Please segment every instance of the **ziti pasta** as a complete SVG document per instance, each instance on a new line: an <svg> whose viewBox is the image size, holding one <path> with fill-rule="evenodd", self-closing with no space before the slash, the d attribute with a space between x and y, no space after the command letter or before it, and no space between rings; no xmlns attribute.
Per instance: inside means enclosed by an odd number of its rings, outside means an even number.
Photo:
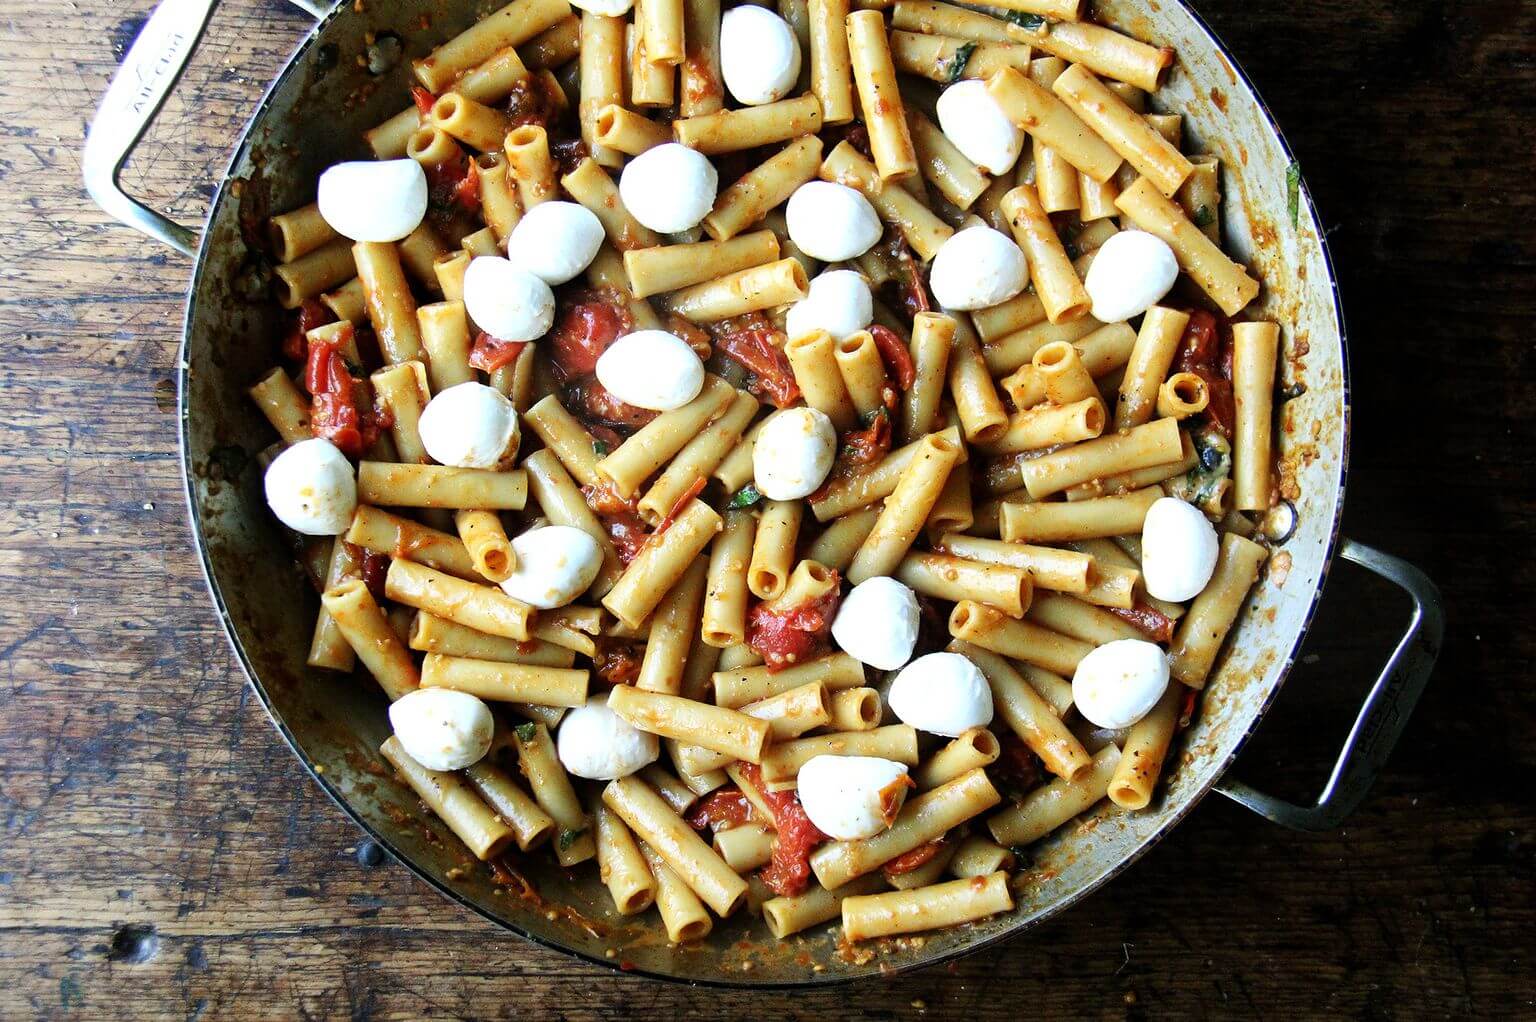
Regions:
<svg viewBox="0 0 1536 1022"><path fill-rule="evenodd" d="M263 485L278 522L310 540L320 596L308 667L364 674L378 685L392 728L378 756L479 858L534 857L598 868L620 917L656 911L669 941L694 942L751 899L777 938L833 921L850 941L956 926L1013 908L1008 883L1020 849L1084 814L1150 806L1269 552L1253 525L1276 501L1275 419L1283 325L1244 318L1261 283L1220 247L1221 163L1180 143L1178 112L1145 112L1173 52L1083 19L1082 3L1013 0L1010 20L943 3L813 0L770 7L673 0L574 13L565 0L516 0L415 59L412 106L367 134L378 160L334 165L319 177L315 201L269 219L279 304L292 324L249 394L279 436ZM1104 746L1078 740L1092 729L1119 736Z"/></svg>

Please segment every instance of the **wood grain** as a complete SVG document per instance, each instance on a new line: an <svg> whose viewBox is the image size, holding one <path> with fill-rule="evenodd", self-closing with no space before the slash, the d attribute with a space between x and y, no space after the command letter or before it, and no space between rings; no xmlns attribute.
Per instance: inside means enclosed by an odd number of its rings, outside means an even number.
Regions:
<svg viewBox="0 0 1536 1022"><path fill-rule="evenodd" d="M1201 2L1284 124L1330 231L1350 319L1356 411L1348 532L1421 563L1445 590L1451 627L1440 670L1368 804L1336 834L1287 834L1216 797L1136 867L1075 910L1028 936L940 971L776 1001L774 1016L1003 1019L1089 1015L1528 1016L1536 899L1533 787L1536 536L1529 409L1536 403L1536 259L1529 226L1536 217L1536 6L1515 0L1479 3ZM43 0L9 12L0 41L0 337L3 341L0 496L0 1016L8 1018L507 1018L764 1017L760 999L625 979L529 946L444 903L357 834L308 781L243 683L213 618L191 550L178 476L171 377L188 262L113 224L82 196L77 160L84 123L148 7L101 0ZM189 224L200 220L233 138L307 20L277 0L230 0L219 9L190 72L123 178L131 189ZM1405 610L1399 596L1347 566L1338 570L1307 657L1239 771L1296 798L1314 790Z"/></svg>

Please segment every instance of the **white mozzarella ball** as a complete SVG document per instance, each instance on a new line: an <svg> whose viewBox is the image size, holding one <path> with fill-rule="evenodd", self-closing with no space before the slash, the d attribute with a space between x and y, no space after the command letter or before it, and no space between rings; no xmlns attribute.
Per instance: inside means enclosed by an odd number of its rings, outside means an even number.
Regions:
<svg viewBox="0 0 1536 1022"><path fill-rule="evenodd" d="M1104 323L1121 322L1143 313L1166 295L1176 281L1179 271L1176 257L1170 247L1158 237L1144 231L1126 230L1114 234L1097 250L1083 283L1092 301L1092 317Z"/></svg>
<svg viewBox="0 0 1536 1022"><path fill-rule="evenodd" d="M868 283L860 273L850 270L833 270L824 272L810 281L807 297L791 306L786 317L786 333L791 338L797 338L816 330L826 330L837 342L869 326L873 318L872 294Z"/></svg>
<svg viewBox="0 0 1536 1022"><path fill-rule="evenodd" d="M604 230L596 215L582 205L566 201L547 201L529 209L514 229L508 241L508 260L515 266L535 275L551 286L566 283L584 271L595 257L604 239Z"/></svg>
<svg viewBox="0 0 1536 1022"><path fill-rule="evenodd" d="M656 760L659 754L659 743L656 735L639 731L608 707L606 694L590 696L584 706L573 709L561 721L557 735L557 754L562 764L572 775L593 780L613 780L633 774Z"/></svg>
<svg viewBox="0 0 1536 1022"><path fill-rule="evenodd" d="M798 500L812 493L821 485L832 466L836 454L837 438L836 431L829 417L821 411L807 407L795 407L776 412L768 419L758 435L753 450L754 483L758 491L771 500Z"/></svg>
<svg viewBox="0 0 1536 1022"><path fill-rule="evenodd" d="M665 143L650 149L631 160L621 174L619 189L624 206L635 219L649 229L664 233L684 232L700 222L713 206L718 192L718 174L706 156L678 143Z"/></svg>
<svg viewBox="0 0 1536 1022"><path fill-rule="evenodd" d="M265 496L271 510L287 527L306 535L339 535L348 529L357 505L356 481L352 465L333 443L322 437L299 442L282 451L267 469L264 479Z"/></svg>
<svg viewBox="0 0 1536 1022"><path fill-rule="evenodd" d="M874 208L859 191L839 183L816 180L800 185L789 199L785 212L788 232L792 241L805 254L824 262L838 262L852 259L864 253L880 239L883 229Z"/></svg>
<svg viewBox="0 0 1536 1022"><path fill-rule="evenodd" d="M1123 639L1109 642L1094 649L1078 663L1072 683L1074 705L1086 720L1102 728L1117 729L1131 726L1152 710L1167 689L1170 673L1167 655L1158 645L1139 639Z"/></svg>
<svg viewBox="0 0 1536 1022"><path fill-rule="evenodd" d="M472 259L464 274L463 299L467 313L479 328L494 337L508 341L529 341L537 339L550 329L554 318L554 297L549 285L543 279L502 257L480 256Z"/></svg>
<svg viewBox="0 0 1536 1022"><path fill-rule="evenodd" d="M817 755L801 766L797 778L797 794L808 818L824 833L835 840L854 840L872 837L891 826L901 808L911 783L905 764L878 757Z"/></svg>
<svg viewBox="0 0 1536 1022"><path fill-rule="evenodd" d="M920 610L916 595L910 588L893 578L880 576L867 579L853 588L842 601L831 628L832 637L841 649L858 661L881 670L892 671L904 666L910 658L918 637Z"/></svg>
<svg viewBox="0 0 1536 1022"><path fill-rule="evenodd" d="M930 273L930 287L936 301L945 309L968 311L988 308L1014 297L1024 289L1028 280L1027 264L1023 253L1014 241L991 227L977 225L958 232L945 241L933 261Z"/></svg>
<svg viewBox="0 0 1536 1022"><path fill-rule="evenodd" d="M991 175L1002 175L1012 169L1022 150L1025 135L1006 115L981 80L965 80L950 86L938 98L936 110L941 130L966 158Z"/></svg>
<svg viewBox="0 0 1536 1022"><path fill-rule="evenodd" d="M634 332L619 338L605 350L596 362L596 376L603 386L622 401L640 408L661 411L677 409L691 402L702 390L705 375L703 364L687 343L671 333L661 329L648 329Z"/></svg>
<svg viewBox="0 0 1536 1022"><path fill-rule="evenodd" d="M725 84L734 98L743 105L756 105L774 102L784 97L794 88L801 69L802 56L798 39L786 21L769 10L752 3L727 10L722 18L719 37L720 63Z"/></svg>
<svg viewBox="0 0 1536 1022"><path fill-rule="evenodd" d="M443 688L423 688L408 693L390 705L388 713L395 736L410 757L428 769L440 771L458 770L476 763L488 753L493 738L494 720L487 705L472 694Z"/></svg>
<svg viewBox="0 0 1536 1022"><path fill-rule="evenodd" d="M586 532L571 526L551 525L533 529L513 539L511 543L517 566L508 578L499 583L502 590L514 598L539 609L552 609L568 605L589 588L601 569L602 555L598 544Z"/></svg>
<svg viewBox="0 0 1536 1022"><path fill-rule="evenodd" d="M1205 588L1213 574L1219 553L1219 539L1213 526L1197 508L1179 499L1165 496L1154 502L1144 520L1142 535L1142 573L1148 594L1159 599L1176 602L1193 599Z"/></svg>
<svg viewBox="0 0 1536 1022"><path fill-rule="evenodd" d="M968 658L958 653L938 652L920 657L904 668L892 683L889 694L889 705L900 721L920 730L953 738L971 728L984 726L991 722L994 709L990 688L984 675Z"/></svg>
<svg viewBox="0 0 1536 1022"><path fill-rule="evenodd" d="M420 225L428 205L428 185L424 171L418 161L407 159L350 162L333 165L320 175L317 200L321 216L332 229L346 238L363 242L393 242L406 237Z"/></svg>
<svg viewBox="0 0 1536 1022"><path fill-rule="evenodd" d="M418 421L418 432L424 448L433 459L443 465L465 468L494 469L516 454L519 440L519 428L515 408L509 400L493 388L477 382L466 382L448 388L435 395L423 410Z"/></svg>
<svg viewBox="0 0 1536 1022"><path fill-rule="evenodd" d="M611 17L618 17L626 14L634 7L634 0L571 0L572 6L591 13Z"/></svg>

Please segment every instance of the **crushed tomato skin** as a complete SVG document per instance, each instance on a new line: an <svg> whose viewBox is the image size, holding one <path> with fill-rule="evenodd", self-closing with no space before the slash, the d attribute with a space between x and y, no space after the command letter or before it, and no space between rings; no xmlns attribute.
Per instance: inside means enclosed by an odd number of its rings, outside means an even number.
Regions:
<svg viewBox="0 0 1536 1022"><path fill-rule="evenodd" d="M347 339L344 333L337 341L314 341L310 342L304 381L311 395L311 431L314 436L330 440L347 457L357 459L377 440L382 423L381 416L367 404L365 385L353 378L339 348Z"/></svg>
<svg viewBox="0 0 1536 1022"><path fill-rule="evenodd" d="M684 819L694 829L716 831L742 825L752 818L752 804L736 786L729 786L715 791L696 804Z"/></svg>
<svg viewBox="0 0 1536 1022"><path fill-rule="evenodd" d="M1230 438L1235 421L1235 401L1232 388L1232 353L1230 341L1230 324L1220 320L1212 313L1201 308L1189 311L1190 319L1179 346L1174 371L1195 373L1205 382L1209 396L1208 408L1201 414L1207 422Z"/></svg>
<svg viewBox="0 0 1536 1022"><path fill-rule="evenodd" d="M1166 643L1171 641L1175 628L1175 621L1143 601L1138 600L1132 608L1101 608L1124 620L1140 631L1151 641L1158 643Z"/></svg>
<svg viewBox="0 0 1536 1022"><path fill-rule="evenodd" d="M781 334L762 313L751 313L712 324L710 330L715 339L715 347L720 353L736 362L754 375L748 386L753 393L766 398L778 409L791 406L802 395L781 344L773 343Z"/></svg>
<svg viewBox="0 0 1536 1022"><path fill-rule="evenodd" d="M632 684L638 679L643 655L641 646L635 643L604 636L595 639L596 651L592 665L592 671L601 680L611 686Z"/></svg>
<svg viewBox="0 0 1536 1022"><path fill-rule="evenodd" d="M476 338L467 361L471 367L490 373L515 362L530 342L509 341L494 337L481 330Z"/></svg>
<svg viewBox="0 0 1536 1022"><path fill-rule="evenodd" d="M762 782L760 766L743 763L738 766L748 783L756 787L772 814L776 835L771 862L758 875L777 895L791 897L803 893L808 886L811 874L809 856L813 849L827 840L827 836L811 822L794 791L769 792Z"/></svg>
<svg viewBox="0 0 1536 1022"><path fill-rule="evenodd" d="M562 381L574 381L593 374L599 358L616 339L633 329L633 321L628 309L621 305L613 293L590 291L583 294L563 307L550 335L549 343L551 360L556 373Z"/></svg>
<svg viewBox="0 0 1536 1022"><path fill-rule="evenodd" d="M916 369L910 351L895 332L880 324L874 324L869 329L887 374L902 392L910 390L916 379Z"/></svg>
<svg viewBox="0 0 1536 1022"><path fill-rule="evenodd" d="M307 332L337 320L329 308L316 298L310 298L305 300L294 313L293 327L283 340L283 356L290 361L295 362L306 360Z"/></svg>
<svg viewBox="0 0 1536 1022"><path fill-rule="evenodd" d="M749 610L747 644L763 657L770 672L775 672L813 658L825 650L830 630L841 596L837 573L833 572L833 585L828 592L793 608L777 608L766 602L758 603Z"/></svg>
<svg viewBox="0 0 1536 1022"><path fill-rule="evenodd" d="M947 840L947 834L923 844L885 863L882 868L887 877L893 877L912 872L932 860L943 848Z"/></svg>

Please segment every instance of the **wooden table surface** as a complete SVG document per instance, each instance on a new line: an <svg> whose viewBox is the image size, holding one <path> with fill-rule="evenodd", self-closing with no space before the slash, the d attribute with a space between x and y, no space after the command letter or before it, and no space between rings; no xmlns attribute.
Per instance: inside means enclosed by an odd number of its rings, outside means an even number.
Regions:
<svg viewBox="0 0 1536 1022"><path fill-rule="evenodd" d="M367 842L314 787L265 719L217 627L193 557L179 479L171 376L189 262L112 223L81 194L78 158L84 127L117 59L148 13L147 0L40 0L9 6L0 38L0 337L5 347L0 477L0 1018L479 1017L825 1016L1014 1018L1029 1015L1507 1016L1535 1013L1536 716L1532 475L1536 222L1536 7L1527 1L1202 0L1199 6L1259 84L1291 140L1330 232L1349 315L1357 402L1347 533L1421 563L1444 589L1451 629L1437 675L1368 803L1337 833L1286 833L1215 797L1133 869L1080 907L1029 935L940 971L763 1002L615 976L530 946L447 904ZM218 12L190 72L124 177L133 191L196 223L252 103L308 22L280 0L229 0ZM1239 772L1292 797L1315 792L1359 698L1403 622L1405 600L1348 566L1337 571L1307 656Z"/></svg>

